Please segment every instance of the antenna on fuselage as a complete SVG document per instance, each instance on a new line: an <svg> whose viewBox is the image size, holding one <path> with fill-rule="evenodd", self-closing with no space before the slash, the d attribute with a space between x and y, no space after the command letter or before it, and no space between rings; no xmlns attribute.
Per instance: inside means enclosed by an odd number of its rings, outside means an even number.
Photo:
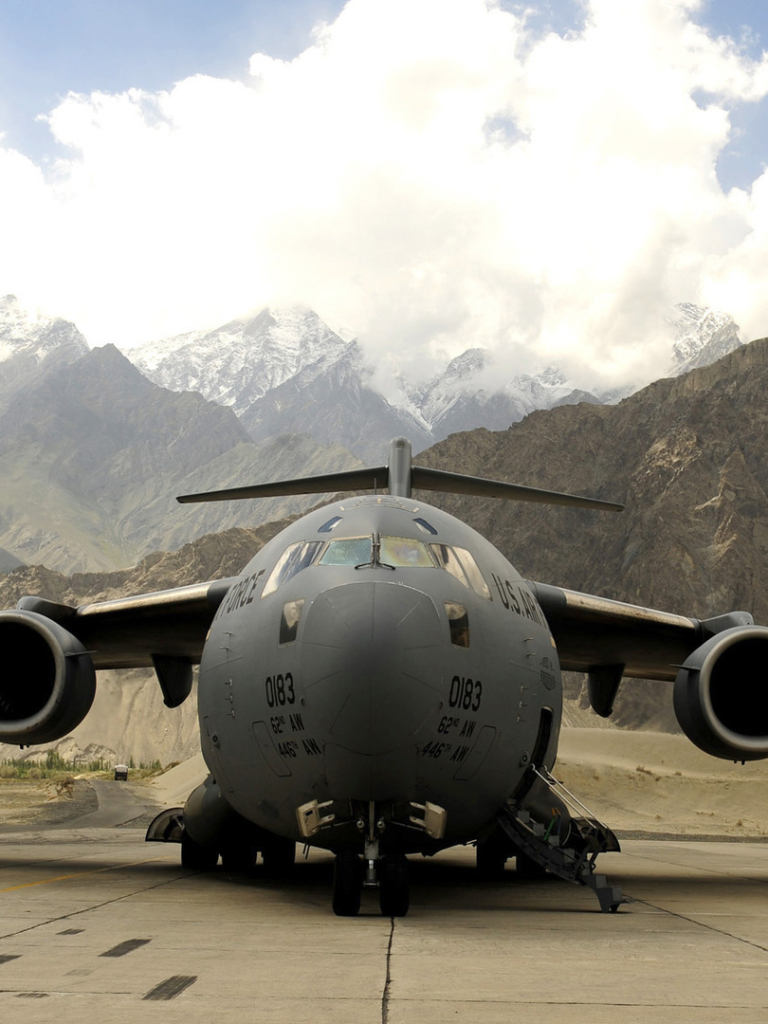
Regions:
<svg viewBox="0 0 768 1024"><path fill-rule="evenodd" d="M181 503L191 503L344 491L376 490L380 480L386 478L389 495L410 499L413 489L436 491L605 511L622 511L623 505L585 497L412 465L412 446L406 438L396 438L390 444L388 466L361 469L323 475L178 496L177 501Z"/></svg>

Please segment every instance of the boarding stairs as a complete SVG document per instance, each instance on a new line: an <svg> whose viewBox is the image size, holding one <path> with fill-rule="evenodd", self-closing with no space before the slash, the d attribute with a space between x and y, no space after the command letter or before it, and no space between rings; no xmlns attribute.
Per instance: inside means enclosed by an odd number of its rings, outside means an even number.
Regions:
<svg viewBox="0 0 768 1024"><path fill-rule="evenodd" d="M629 902L618 887L610 885L605 875L596 873L595 864L599 852L620 852L620 845L611 829L598 819L544 767L531 766L531 771L541 779L554 795L566 805L572 813L565 838L561 834L562 816L554 813L548 824L535 820L528 811L513 800L508 801L499 812L497 824L518 851L547 871L572 883L590 887L598 898L602 912L616 912L621 904Z"/></svg>

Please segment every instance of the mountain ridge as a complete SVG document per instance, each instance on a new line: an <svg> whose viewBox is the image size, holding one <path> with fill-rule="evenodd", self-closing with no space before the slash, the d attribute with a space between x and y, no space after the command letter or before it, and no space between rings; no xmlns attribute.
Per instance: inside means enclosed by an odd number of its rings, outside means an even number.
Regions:
<svg viewBox="0 0 768 1024"><path fill-rule="evenodd" d="M625 512L613 514L431 492L414 496L458 516L496 545L526 578L699 618L741 608L752 612L758 624L768 622L768 410L763 399L768 386L768 339L760 339L684 376L658 381L615 406L578 405L538 411L500 433L481 429L454 435L417 456L416 464L625 502ZM122 574L65 576L40 566L20 568L0 578L0 601L8 608L26 591L73 604L238 574L259 545L285 524L273 522L256 531L236 530L204 536L174 553L155 553ZM619 691L614 722L634 727L648 722L656 728L676 729L669 684L625 680ZM566 694L578 700L583 691L580 677L566 679Z"/></svg>

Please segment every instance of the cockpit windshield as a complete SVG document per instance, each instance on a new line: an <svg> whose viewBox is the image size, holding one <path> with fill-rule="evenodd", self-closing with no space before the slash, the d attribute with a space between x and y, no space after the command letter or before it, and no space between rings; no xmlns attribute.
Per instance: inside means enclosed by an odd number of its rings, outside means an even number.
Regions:
<svg viewBox="0 0 768 1024"><path fill-rule="evenodd" d="M291 544L282 554L269 577L262 593L262 598L267 596L274 592L283 584L303 569L312 564L326 543L322 541L309 541Z"/></svg>
<svg viewBox="0 0 768 1024"><path fill-rule="evenodd" d="M425 544L418 540L402 537L381 536L380 541L380 562L396 567L432 568L436 564Z"/></svg>
<svg viewBox="0 0 768 1024"><path fill-rule="evenodd" d="M328 565L348 565L353 566L371 562L372 540L370 535L366 537L346 538L330 541L319 560L319 564Z"/></svg>
<svg viewBox="0 0 768 1024"><path fill-rule="evenodd" d="M261 597L267 597L302 570L312 565L384 568L392 570L402 568L439 568L445 570L469 589L490 600L490 591L473 557L467 550L434 543L429 545L415 538L391 536L374 535L342 538L325 541L304 541L292 544L281 555L266 582Z"/></svg>

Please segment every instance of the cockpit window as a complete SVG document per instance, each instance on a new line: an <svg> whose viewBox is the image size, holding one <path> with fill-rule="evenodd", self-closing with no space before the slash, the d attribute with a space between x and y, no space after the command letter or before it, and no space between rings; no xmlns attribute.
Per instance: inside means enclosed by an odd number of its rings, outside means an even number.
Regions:
<svg viewBox="0 0 768 1024"><path fill-rule="evenodd" d="M436 565L426 546L423 542L411 538L382 536L380 540L380 562L395 567L427 567L432 568Z"/></svg>
<svg viewBox="0 0 768 1024"><path fill-rule="evenodd" d="M292 544L286 549L275 566L266 583L261 598L267 597L300 571L308 566L313 562L324 545L324 541L309 541Z"/></svg>
<svg viewBox="0 0 768 1024"><path fill-rule="evenodd" d="M455 548L456 553L459 558L473 590L481 596L489 600L491 599L490 591L474 558L468 550L460 548Z"/></svg>
<svg viewBox="0 0 768 1024"><path fill-rule="evenodd" d="M290 545L279 558L267 580L261 598L269 596L299 572L312 565L382 568L390 569L405 568L442 568L452 575L467 588L490 600L490 592L474 559L468 551L442 544L428 544L411 537L385 536L376 534L361 537L341 538L325 541L302 541Z"/></svg>
<svg viewBox="0 0 768 1024"><path fill-rule="evenodd" d="M490 591L471 553L465 549L457 548L442 544L433 544L429 546L439 565L451 574L465 586L473 590L479 595L489 600L491 599Z"/></svg>
<svg viewBox="0 0 768 1024"><path fill-rule="evenodd" d="M415 518L413 521L424 534L437 535L437 530L428 521L423 518Z"/></svg>
<svg viewBox="0 0 768 1024"><path fill-rule="evenodd" d="M460 562L458 560L453 548L444 544L432 544L431 549L437 560L438 564L452 575L464 585L469 588L469 582Z"/></svg>
<svg viewBox="0 0 768 1024"><path fill-rule="evenodd" d="M372 558L372 545L371 536L365 537L347 538L330 541L318 563L325 565L348 565L353 566L361 564L370 563Z"/></svg>
<svg viewBox="0 0 768 1024"><path fill-rule="evenodd" d="M337 527L342 520L342 516L334 516L334 517L325 522L318 530L318 532L329 533Z"/></svg>

